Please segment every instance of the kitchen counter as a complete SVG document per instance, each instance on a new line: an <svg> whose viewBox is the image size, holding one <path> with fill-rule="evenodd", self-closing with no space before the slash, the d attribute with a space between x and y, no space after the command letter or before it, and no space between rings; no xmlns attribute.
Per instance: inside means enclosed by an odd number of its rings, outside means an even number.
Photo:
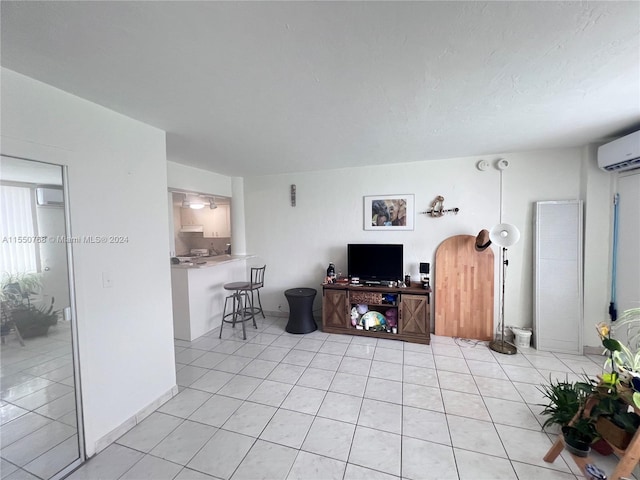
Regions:
<svg viewBox="0 0 640 480"><path fill-rule="evenodd" d="M247 260L255 257L255 255L221 255L214 257L200 257L205 259L205 264L188 265L184 264L172 265L171 274L174 333L174 338L191 341L220 326L222 317L225 297L230 293L223 289L224 283L249 280L250 274Z"/></svg>
<svg viewBox="0 0 640 480"><path fill-rule="evenodd" d="M193 262L187 263L183 263L175 265L171 265L172 268L177 269L183 269L206 268L215 266L231 262L243 261L253 257L256 255L234 255L224 254L224 255L200 257ZM205 263L198 263L203 262Z"/></svg>

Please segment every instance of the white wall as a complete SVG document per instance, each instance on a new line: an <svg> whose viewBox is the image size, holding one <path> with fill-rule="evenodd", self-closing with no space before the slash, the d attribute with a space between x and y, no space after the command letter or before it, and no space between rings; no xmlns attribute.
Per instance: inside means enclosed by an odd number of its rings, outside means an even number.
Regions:
<svg viewBox="0 0 640 480"><path fill-rule="evenodd" d="M438 245L449 236L460 234L476 235L483 228L489 229L500 221L500 173L492 165L499 156L510 161L510 167L503 173L503 221L516 225L522 233L521 241L509 250L510 265L508 271L505 314L507 325L532 326L532 261L533 203L542 200L564 200L581 198L582 171L584 160L582 148L562 149L420 162L386 166L354 168L330 171L245 178L245 198L247 249L263 258L267 266L263 303L266 311L289 310L283 292L288 288L302 286L317 288L319 292L314 307L319 310L321 304L320 285L329 261L333 261L338 271L346 272L346 243L403 243L405 247L405 270L418 280L418 262L432 262ZM460 207L460 213L437 218L416 214L414 231L375 232L363 231L363 195L414 193L417 212L426 210L437 195L444 195L446 208ZM589 283L585 297L606 288L606 278L598 278ZM591 247L589 255L606 262L608 243ZM291 184L297 184L297 207L290 207L289 189ZM493 167L483 172L474 167L480 158L488 159ZM588 225L592 229L609 227L601 224L608 214L593 215L597 225ZM496 280L499 267L498 249L492 247L496 253ZM591 211L609 208L600 204L591 207ZM496 291L496 313L499 298Z"/></svg>
<svg viewBox="0 0 640 480"><path fill-rule="evenodd" d="M125 244L75 244L73 248L76 280L77 310L86 449L88 456L96 452L96 444L104 446L104 436L134 420L137 413L170 394L176 383L174 361L169 264L168 259L167 170L164 132L9 70L2 69L2 153L49 162L68 165L72 235L121 235L129 238ZM103 288L103 271L112 277L113 288Z"/></svg>
<svg viewBox="0 0 640 480"><path fill-rule="evenodd" d="M228 197L232 197L231 177L224 176L213 172L168 161L167 164L167 179L169 188L185 190L193 192L214 194Z"/></svg>
<svg viewBox="0 0 640 480"><path fill-rule="evenodd" d="M599 347L595 352L601 353L601 344L594 325L609 320L608 308L610 300L611 261L613 188L615 180L615 175L604 171L597 167L597 148L594 144L582 148L583 164L581 185L582 189L581 198L584 202L584 266L583 270L584 282L584 317L583 342L585 346Z"/></svg>
<svg viewBox="0 0 640 480"><path fill-rule="evenodd" d="M616 289L618 316L628 309L640 307L640 251L639 247L640 229L640 171L636 170L632 172L620 173L617 179L616 191L620 194L619 217L619 229L617 275Z"/></svg>

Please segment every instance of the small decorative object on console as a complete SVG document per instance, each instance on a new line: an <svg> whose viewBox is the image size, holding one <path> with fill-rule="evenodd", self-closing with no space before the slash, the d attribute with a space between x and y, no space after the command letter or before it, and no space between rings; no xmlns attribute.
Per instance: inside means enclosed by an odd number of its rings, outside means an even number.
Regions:
<svg viewBox="0 0 640 480"><path fill-rule="evenodd" d="M336 283L336 273L334 264L331 261L327 269L326 279L325 283Z"/></svg>

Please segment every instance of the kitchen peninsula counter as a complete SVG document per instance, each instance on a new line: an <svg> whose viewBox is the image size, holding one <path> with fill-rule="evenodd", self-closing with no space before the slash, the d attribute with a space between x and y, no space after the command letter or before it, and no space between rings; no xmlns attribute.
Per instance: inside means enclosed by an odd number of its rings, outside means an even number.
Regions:
<svg viewBox="0 0 640 480"><path fill-rule="evenodd" d="M255 257L255 255L233 255L225 254L223 255L214 256L208 257L202 257L200 261L205 263L199 263L195 262L189 263L184 263L172 265L172 268L183 269L203 268L207 268L212 267L231 262L243 261Z"/></svg>
<svg viewBox="0 0 640 480"><path fill-rule="evenodd" d="M174 338L191 341L220 326L223 312L224 300L228 293L222 286L226 283L237 281L249 280L250 276L249 266L250 260L256 257L255 255L222 255L214 257L207 257L206 263L189 265L181 264L171 266L172 299L173 305Z"/></svg>

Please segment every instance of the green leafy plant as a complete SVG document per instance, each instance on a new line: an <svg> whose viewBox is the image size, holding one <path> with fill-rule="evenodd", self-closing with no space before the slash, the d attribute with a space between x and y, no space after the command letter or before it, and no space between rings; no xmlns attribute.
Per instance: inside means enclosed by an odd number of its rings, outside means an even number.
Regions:
<svg viewBox="0 0 640 480"><path fill-rule="evenodd" d="M620 397L615 387L608 389L607 394L599 393L599 400L592 411L592 415L596 417L604 416L609 419L617 426L632 434L637 430L640 425L640 417L634 412L628 412L629 405Z"/></svg>
<svg viewBox="0 0 640 480"><path fill-rule="evenodd" d="M602 342L604 347L610 352L610 358L605 362L604 369L608 368L612 366L612 364L619 368L633 372L640 372L640 350L633 351L628 347L616 339L606 338Z"/></svg>
<svg viewBox="0 0 640 480"><path fill-rule="evenodd" d="M545 405L539 405L544 407L542 414L548 417L543 424L543 428L556 424L560 426L566 426L574 417L580 409L584 407L586 400L593 392L593 386L590 380L572 383L567 380L563 381L560 380L554 381L550 379L549 385L541 385L538 389L549 402Z"/></svg>
<svg viewBox="0 0 640 480"><path fill-rule="evenodd" d="M615 333L625 328L626 330L628 340L627 343L630 349L635 350L640 350L640 307L625 310L618 318L617 321L613 323L612 327Z"/></svg>
<svg viewBox="0 0 640 480"><path fill-rule="evenodd" d="M549 401L544 407L542 414L548 417L543 424L543 428L556 424L560 426L565 440L565 446L576 455L585 456L590 449L590 445L600 438L596 426L596 418L585 408L589 399L593 396L596 389L596 383L585 376L584 381L576 382L550 380L549 384L538 388Z"/></svg>
<svg viewBox="0 0 640 480"><path fill-rule="evenodd" d="M58 322L59 311L54 310L54 297L48 305L36 305L31 299L32 295L41 291L41 274L33 273L11 274L5 273L0 281L0 297L2 308L18 330L23 338L27 338L46 334L50 326L54 325ZM9 324L3 324L0 334L5 335L10 329Z"/></svg>
<svg viewBox="0 0 640 480"><path fill-rule="evenodd" d="M570 426L565 426L561 428L566 441L567 440L574 446L578 446L575 444L583 444L587 446L596 441L600 436L597 430L595 421L589 417L581 417Z"/></svg>
<svg viewBox="0 0 640 480"><path fill-rule="evenodd" d="M25 302L30 303L30 296L39 293L42 287L42 276L38 273L14 273L4 272L0 278L0 301L9 303L13 305L19 304Z"/></svg>

